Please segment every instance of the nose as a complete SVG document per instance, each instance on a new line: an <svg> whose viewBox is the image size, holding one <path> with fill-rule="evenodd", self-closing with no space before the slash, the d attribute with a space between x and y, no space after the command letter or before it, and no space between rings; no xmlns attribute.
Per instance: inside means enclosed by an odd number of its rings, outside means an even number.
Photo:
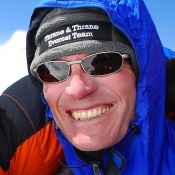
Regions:
<svg viewBox="0 0 175 175"><path fill-rule="evenodd" d="M84 98L95 91L96 91L97 87L97 82L91 77L87 75L86 74L79 65L72 65L71 68L71 74L69 78L70 79L69 82L68 86L65 89L65 93L70 96L76 99L80 100Z"/></svg>

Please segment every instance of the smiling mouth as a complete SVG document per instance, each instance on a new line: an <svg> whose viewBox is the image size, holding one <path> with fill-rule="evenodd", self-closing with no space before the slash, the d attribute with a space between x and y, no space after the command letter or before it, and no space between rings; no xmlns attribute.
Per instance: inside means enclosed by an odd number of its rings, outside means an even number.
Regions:
<svg viewBox="0 0 175 175"><path fill-rule="evenodd" d="M86 120L98 117L103 114L109 111L111 107L107 106L109 107L100 107L88 110L76 111L72 111L71 114L75 120Z"/></svg>

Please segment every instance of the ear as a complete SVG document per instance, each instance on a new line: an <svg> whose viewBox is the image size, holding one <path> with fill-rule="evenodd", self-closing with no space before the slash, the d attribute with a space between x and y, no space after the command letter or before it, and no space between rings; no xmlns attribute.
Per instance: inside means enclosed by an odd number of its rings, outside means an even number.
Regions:
<svg viewBox="0 0 175 175"><path fill-rule="evenodd" d="M171 58L170 60L167 60L166 65L166 112L171 113L171 116L173 112L175 114L175 58ZM174 120L175 119L175 115L172 116L174 116Z"/></svg>

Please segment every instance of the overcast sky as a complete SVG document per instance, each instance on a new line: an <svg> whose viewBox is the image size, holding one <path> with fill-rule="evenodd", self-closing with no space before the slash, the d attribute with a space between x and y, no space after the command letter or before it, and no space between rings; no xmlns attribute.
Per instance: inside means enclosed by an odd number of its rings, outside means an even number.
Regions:
<svg viewBox="0 0 175 175"><path fill-rule="evenodd" d="M26 0L28 1L14 0L16 1L11 1L9 6L9 1L1 1L0 22L1 26L0 29L0 56L1 54L0 73L1 80L0 89L0 93L11 84L27 74L27 69L25 55L25 42L26 32L28 28L30 17L35 6L37 1L35 0ZM175 20L175 13L174 9L175 5L175 0L145 0L145 2L149 10L154 21L163 45L174 50L175 50L175 22L171 22Z"/></svg>

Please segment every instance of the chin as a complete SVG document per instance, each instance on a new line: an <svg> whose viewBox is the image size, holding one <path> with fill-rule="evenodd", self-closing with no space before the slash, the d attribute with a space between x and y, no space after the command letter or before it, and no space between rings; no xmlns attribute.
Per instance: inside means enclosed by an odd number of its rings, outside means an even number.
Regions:
<svg viewBox="0 0 175 175"><path fill-rule="evenodd" d="M91 138L86 136L86 137L80 139L76 138L75 137L72 141L72 144L78 149L82 151L98 151L111 146L114 145L110 142L111 143L104 142L104 140L92 139Z"/></svg>

